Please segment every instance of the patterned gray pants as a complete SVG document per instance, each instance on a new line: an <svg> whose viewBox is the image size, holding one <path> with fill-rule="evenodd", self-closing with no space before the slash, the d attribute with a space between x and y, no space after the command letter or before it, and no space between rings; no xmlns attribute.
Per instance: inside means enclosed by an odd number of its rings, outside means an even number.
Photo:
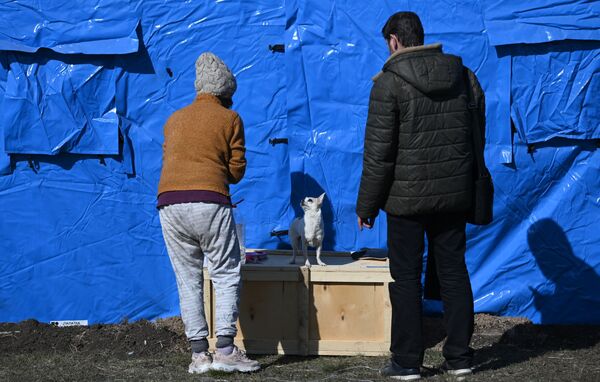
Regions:
<svg viewBox="0 0 600 382"><path fill-rule="evenodd" d="M182 318L188 340L198 340L207 337L209 333L204 310L203 285L203 265L205 255L208 263L208 271L214 287L216 302L216 336L235 336L237 332L236 324L238 316L239 300L241 282L240 273L240 251L231 208L223 205L204 203L184 203L162 207L159 212L163 235L175 274L178 288Z"/></svg>

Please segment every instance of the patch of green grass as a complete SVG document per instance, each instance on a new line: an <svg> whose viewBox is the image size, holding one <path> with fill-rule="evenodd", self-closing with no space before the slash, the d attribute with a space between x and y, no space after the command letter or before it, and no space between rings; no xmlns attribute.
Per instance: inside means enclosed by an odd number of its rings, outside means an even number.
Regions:
<svg viewBox="0 0 600 382"><path fill-rule="evenodd" d="M436 367L440 366L444 361L443 357L442 352L429 349L425 351L424 361L424 365Z"/></svg>

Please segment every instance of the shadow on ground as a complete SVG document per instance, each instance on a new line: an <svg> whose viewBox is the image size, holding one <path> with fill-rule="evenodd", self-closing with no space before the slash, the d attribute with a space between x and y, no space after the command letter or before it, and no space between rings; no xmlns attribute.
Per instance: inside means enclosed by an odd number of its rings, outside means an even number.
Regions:
<svg viewBox="0 0 600 382"><path fill-rule="evenodd" d="M499 370L522 364L534 359L547 358L549 362L557 363L574 360L578 352L586 353L590 352L595 353L595 359L596 365L600 365L600 345L600 328L596 326L541 326L527 323L517 325L503 333L501 337L488 346L478 349L475 356L476 368L478 372ZM600 372L600 367L595 367L596 373ZM580 372L580 369L572 371Z"/></svg>

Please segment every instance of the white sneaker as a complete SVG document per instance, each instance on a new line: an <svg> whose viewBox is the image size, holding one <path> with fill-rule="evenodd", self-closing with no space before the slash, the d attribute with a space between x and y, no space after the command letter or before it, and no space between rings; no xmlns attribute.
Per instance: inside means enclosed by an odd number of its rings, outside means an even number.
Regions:
<svg viewBox="0 0 600 382"><path fill-rule="evenodd" d="M460 377L469 375L473 374L473 370L470 368L466 368L462 369L448 369L447 372L448 374L453 376Z"/></svg>
<svg viewBox="0 0 600 382"><path fill-rule="evenodd" d="M473 369L471 368L466 368L454 369L450 368L446 362L445 361L441 368L443 372L444 371L448 374L455 377L464 377L473 374Z"/></svg>
<svg viewBox="0 0 600 382"><path fill-rule="evenodd" d="M251 372L259 370L260 366L258 362L250 359L246 355L246 354L235 346L233 346L233 350L231 354L227 355L223 355L217 350L214 354L214 359L211 368L215 370L227 372Z"/></svg>
<svg viewBox="0 0 600 382"><path fill-rule="evenodd" d="M206 352L201 353L192 353L192 361L189 366L188 372L194 374L194 373L199 374L204 373L210 370L213 362L213 359L210 353Z"/></svg>

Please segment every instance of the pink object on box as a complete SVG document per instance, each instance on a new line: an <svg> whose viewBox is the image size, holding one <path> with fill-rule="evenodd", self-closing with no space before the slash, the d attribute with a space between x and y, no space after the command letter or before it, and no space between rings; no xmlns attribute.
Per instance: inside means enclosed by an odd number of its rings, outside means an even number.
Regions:
<svg viewBox="0 0 600 382"><path fill-rule="evenodd" d="M246 259L246 263L259 263L267 259L267 255L265 252L257 251L255 252L247 252L245 257Z"/></svg>

